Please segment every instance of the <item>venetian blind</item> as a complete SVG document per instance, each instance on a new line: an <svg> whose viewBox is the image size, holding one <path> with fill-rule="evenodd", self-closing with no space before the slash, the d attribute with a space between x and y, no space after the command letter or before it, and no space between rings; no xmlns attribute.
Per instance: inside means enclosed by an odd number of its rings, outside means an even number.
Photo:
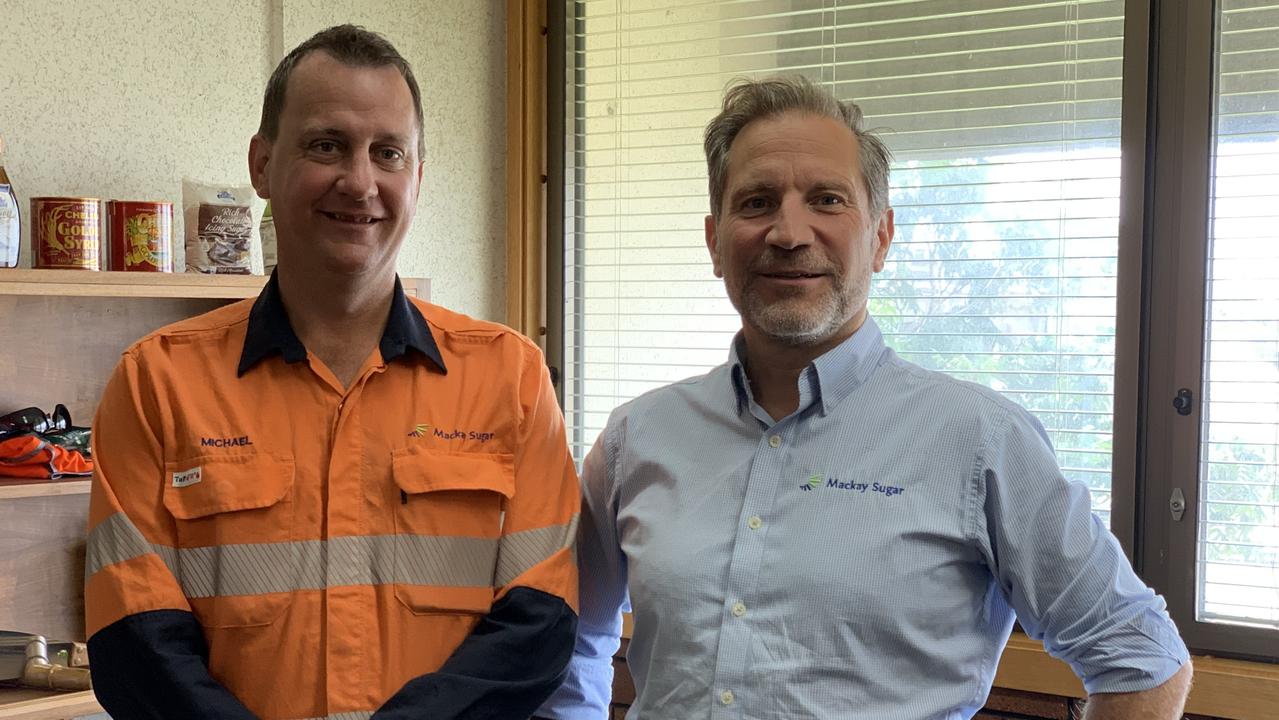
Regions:
<svg viewBox="0 0 1279 720"><path fill-rule="evenodd" d="M1208 273L1199 531L1198 620L1253 624L1279 628L1279 231L1279 48L1279 3L1274 0L1223 0L1218 11L1213 190Z"/></svg>
<svg viewBox="0 0 1279 720"><path fill-rule="evenodd" d="M577 457L584 455L615 406L649 389L699 373L724 361L739 320L712 272L701 229L709 206L700 133L719 106L726 83L734 77L800 73L829 86L839 98L857 101L895 154L891 194L898 230L886 270L872 284L871 310L892 346L911 361L998 389L1036 414L1048 429L1067 474L1089 484L1100 512L1109 513L1123 12L1123 0L886 0L857 2L830 0L581 0L567 5L575 29L568 71L573 89L565 209L565 405Z"/></svg>

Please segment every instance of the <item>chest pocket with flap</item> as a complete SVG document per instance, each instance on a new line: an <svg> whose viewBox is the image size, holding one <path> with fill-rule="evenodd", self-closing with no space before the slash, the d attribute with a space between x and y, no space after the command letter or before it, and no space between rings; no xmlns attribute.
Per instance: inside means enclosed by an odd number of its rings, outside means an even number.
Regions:
<svg viewBox="0 0 1279 720"><path fill-rule="evenodd" d="M295 540L294 465L293 458L269 453L232 456L198 456L187 460L167 463L162 503L175 520L178 548L167 558L195 614L205 627L234 627L264 625L275 621L289 603L293 591L308 583L300 574L308 565L301 556L305 547Z"/></svg>
<svg viewBox="0 0 1279 720"><path fill-rule="evenodd" d="M410 448L393 452L393 478L400 497L395 501L394 578L396 598L415 614L482 614L490 611L494 593L493 585L505 501L515 495L514 456L508 453L463 453Z"/></svg>

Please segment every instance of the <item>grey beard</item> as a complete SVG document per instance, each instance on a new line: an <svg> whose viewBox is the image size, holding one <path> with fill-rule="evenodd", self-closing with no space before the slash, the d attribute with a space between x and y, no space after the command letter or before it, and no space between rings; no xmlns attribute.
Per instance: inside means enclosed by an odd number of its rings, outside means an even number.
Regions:
<svg viewBox="0 0 1279 720"><path fill-rule="evenodd" d="M754 296L746 295L739 310L744 318L763 334L781 343L792 346L806 346L819 343L827 339L843 325L851 315L849 299L841 293L831 293L815 308L795 307L786 302L770 304L761 303Z"/></svg>

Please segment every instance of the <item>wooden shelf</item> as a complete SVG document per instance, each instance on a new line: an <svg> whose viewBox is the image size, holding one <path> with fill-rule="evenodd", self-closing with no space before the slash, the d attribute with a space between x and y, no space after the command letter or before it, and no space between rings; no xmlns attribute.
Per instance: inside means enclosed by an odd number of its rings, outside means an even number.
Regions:
<svg viewBox="0 0 1279 720"><path fill-rule="evenodd" d="M18 269L0 269L0 295L83 297L216 299L234 300L255 297L266 283L267 276L241 275L207 275L191 273L167 273ZM425 278L401 278L406 294L429 300L430 280Z"/></svg>
<svg viewBox="0 0 1279 720"><path fill-rule="evenodd" d="M42 497L86 494L90 492L90 480L86 478L76 478L65 480L38 480L27 478L13 478L0 476L0 500L35 497Z"/></svg>
<svg viewBox="0 0 1279 720"><path fill-rule="evenodd" d="M61 720L104 712L91 691L69 692L44 691L32 689L0 687L0 720Z"/></svg>
<svg viewBox="0 0 1279 720"><path fill-rule="evenodd" d="M161 325L215 307L225 301L256 297L266 282L267 276L259 276L22 269L0 269L0 297L55 298L47 303L44 313L59 312L65 302L57 298L111 298L107 302L129 311L116 314L116 324L134 316L142 318L131 330L125 331L119 342L105 342L69 373L63 358L67 349L41 347L37 353L24 355L22 361L39 370L36 375L43 376L56 367L61 384L58 397L97 397L121 350L130 341ZM5 477L0 472L0 500L88 494L90 484L87 478L57 481ZM426 300L430 297L430 279L401 277L405 294ZM18 328L16 347L21 347L23 338L41 339L47 332L39 316L26 326ZM72 326L69 336L98 330L91 319ZM76 417L92 417L93 405L88 400L82 408L71 407ZM0 315L20 301L5 298L0 304ZM159 298L162 302L133 304L130 299ZM7 397L1 402L15 408L32 402L21 403ZM67 377L84 379L79 386L67 386ZM77 300L66 303L98 305L90 301Z"/></svg>
<svg viewBox="0 0 1279 720"><path fill-rule="evenodd" d="M21 269L0 269L0 295L163 298L241 299L256 296L266 282L266 276L237 275L206 275L190 273L162 273Z"/></svg>

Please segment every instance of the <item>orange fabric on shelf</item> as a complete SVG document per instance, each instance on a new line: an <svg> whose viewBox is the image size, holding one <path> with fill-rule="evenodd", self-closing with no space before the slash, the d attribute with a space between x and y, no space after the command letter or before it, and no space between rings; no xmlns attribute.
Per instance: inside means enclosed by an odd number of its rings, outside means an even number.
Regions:
<svg viewBox="0 0 1279 720"><path fill-rule="evenodd" d="M24 433L0 438L0 476L37 479L56 479L68 476L90 476L93 471L93 461L78 451L64 448L49 441L35 433Z"/></svg>

